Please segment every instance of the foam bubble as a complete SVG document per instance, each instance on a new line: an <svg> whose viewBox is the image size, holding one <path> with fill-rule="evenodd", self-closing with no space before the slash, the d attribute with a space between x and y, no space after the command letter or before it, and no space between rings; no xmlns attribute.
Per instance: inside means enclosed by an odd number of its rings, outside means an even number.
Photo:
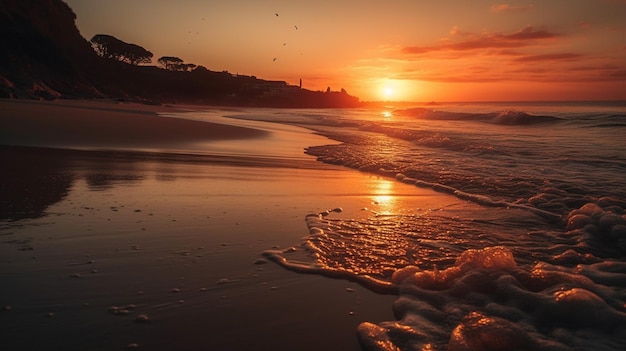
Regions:
<svg viewBox="0 0 626 351"><path fill-rule="evenodd" d="M390 339L387 333L388 330L372 323L364 322L357 327L357 333L361 345L365 350L388 351L401 351Z"/></svg>
<svg viewBox="0 0 626 351"><path fill-rule="evenodd" d="M460 324L452 331L448 345L449 351L501 350L503 351L525 349L529 349L532 344L528 335L522 328L511 322L505 319L496 317L490 317L479 312L472 312L463 318Z"/></svg>
<svg viewBox="0 0 626 351"><path fill-rule="evenodd" d="M587 203L577 209L571 210L567 217L566 235L580 238L594 254L604 256L619 256L626 253L626 216L622 207L614 205L614 201L609 202L605 197L601 202L607 205L605 208L596 203Z"/></svg>
<svg viewBox="0 0 626 351"><path fill-rule="evenodd" d="M572 230L584 228L586 226L592 223L592 221L591 217L585 214L579 213L575 213L577 214L571 215L569 216L566 228L568 230Z"/></svg>
<svg viewBox="0 0 626 351"><path fill-rule="evenodd" d="M529 271L517 265L511 252L504 247L491 247L480 250L469 250L460 255L455 264L445 269L422 270L413 266L398 270L393 277L395 283L401 284L400 293L394 305L394 314L399 318L397 322L362 323L357 330L362 347L366 350L457 350L539 350L543 351L570 350L585 345L592 345L584 349L617 350L626 343L626 312L623 289L611 284L621 279L623 286L626 279L626 263L607 261L590 265L578 265L571 268L540 262Z"/></svg>
<svg viewBox="0 0 626 351"><path fill-rule="evenodd" d="M144 314L141 314L137 316L134 321L137 323L144 323L149 321L149 319L148 315Z"/></svg>
<svg viewBox="0 0 626 351"><path fill-rule="evenodd" d="M465 251L457 260L455 264L457 266L469 265L490 270L507 269L515 268L516 264L512 252L504 247L491 247L480 250L476 250L474 249Z"/></svg>

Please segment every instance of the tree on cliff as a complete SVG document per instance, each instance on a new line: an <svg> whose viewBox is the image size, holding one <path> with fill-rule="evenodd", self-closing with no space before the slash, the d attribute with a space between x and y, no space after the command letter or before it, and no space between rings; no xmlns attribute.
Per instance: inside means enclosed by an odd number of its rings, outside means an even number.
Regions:
<svg viewBox="0 0 626 351"><path fill-rule="evenodd" d="M157 62L161 65L167 70L176 71L190 71L197 67L197 65L190 63L186 63L181 59L177 57L168 56L164 56L159 58Z"/></svg>
<svg viewBox="0 0 626 351"><path fill-rule="evenodd" d="M124 42L110 35L98 34L91 39L92 46L99 56L110 59L128 63L133 65L137 65L143 63L151 63L153 55L151 52L138 45Z"/></svg>
<svg viewBox="0 0 626 351"><path fill-rule="evenodd" d="M166 69L168 70L172 70L172 69L175 65L180 64L184 62L181 58L169 56L163 56L159 58L157 62L161 65Z"/></svg>

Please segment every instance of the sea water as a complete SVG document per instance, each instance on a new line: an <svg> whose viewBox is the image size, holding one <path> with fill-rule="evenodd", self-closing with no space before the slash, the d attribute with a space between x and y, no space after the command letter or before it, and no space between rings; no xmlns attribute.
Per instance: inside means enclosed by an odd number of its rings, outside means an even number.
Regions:
<svg viewBox="0 0 626 351"><path fill-rule="evenodd" d="M289 269L357 281L379 293L398 294L392 307L397 320L361 322L356 333L364 350L626 350L626 103L466 103L331 110L273 110L233 111L229 117L286 123L303 126L339 142L326 145L312 145L305 150L321 162L341 165L420 187L430 188L482 206L484 212L498 212L487 221L479 218L422 217L414 214L374 213L368 217L351 218L343 216L340 208L302 215L310 230L299 246L309 259L292 259L289 251L266 251L266 256Z"/></svg>

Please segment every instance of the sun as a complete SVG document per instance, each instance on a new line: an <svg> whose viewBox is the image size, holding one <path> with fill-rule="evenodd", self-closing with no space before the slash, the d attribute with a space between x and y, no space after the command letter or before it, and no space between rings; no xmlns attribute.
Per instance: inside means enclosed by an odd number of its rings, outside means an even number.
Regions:
<svg viewBox="0 0 626 351"><path fill-rule="evenodd" d="M385 86L383 89L383 95L386 99L390 99L394 97L395 93L395 89L393 87L389 86Z"/></svg>
<svg viewBox="0 0 626 351"><path fill-rule="evenodd" d="M393 88L391 87L384 87L383 90L383 95L386 97L392 97L395 92Z"/></svg>
<svg viewBox="0 0 626 351"><path fill-rule="evenodd" d="M383 100L392 100L396 94L396 90L391 86L387 85L382 88L381 93Z"/></svg>
<svg viewBox="0 0 626 351"><path fill-rule="evenodd" d="M380 100L387 101L392 101L397 99L400 92L399 89L401 85L399 84L398 80L394 79L381 79L377 85L378 87L378 95Z"/></svg>
<svg viewBox="0 0 626 351"><path fill-rule="evenodd" d="M374 88L372 91L378 100L390 102L395 101L402 101L413 94L415 90L415 83L412 83L406 80L393 78L382 78L374 81L372 87Z"/></svg>

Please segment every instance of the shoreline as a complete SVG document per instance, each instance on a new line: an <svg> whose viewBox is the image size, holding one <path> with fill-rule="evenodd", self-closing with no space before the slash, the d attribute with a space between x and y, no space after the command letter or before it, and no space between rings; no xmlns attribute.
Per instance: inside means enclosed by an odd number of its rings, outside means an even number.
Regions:
<svg viewBox="0 0 626 351"><path fill-rule="evenodd" d="M1 146L0 155L9 167L0 178L3 200L15 217L0 219L0 271L5 289L0 290L0 305L9 307L0 313L0 321L7 332L6 346L24 349L120 349L134 343L151 350L262 349L316 351L322 349L361 350L355 333L360 323L393 320L393 295L379 295L352 281L290 271L262 257L266 250L298 248L308 233L306 215L342 206L341 217L364 218L377 212L390 213L434 209L437 216L453 216L476 207L453 197L347 168L325 164L310 156L295 160L288 157L264 157L257 154L195 154L117 150L82 150L41 147ZM60 108L75 114L104 105L87 103L91 108ZM139 315L149 316L147 322L135 322ZM108 108L97 116L116 114ZM256 143L265 139L236 139ZM139 112L154 120L152 112ZM125 310L120 315L110 311Z"/></svg>
<svg viewBox="0 0 626 351"><path fill-rule="evenodd" d="M362 186L370 183L369 177L348 169L319 169L267 166L180 162L170 163L157 159L107 157L93 152L68 152L59 160L54 151L42 154L36 151L37 159L25 159L1 177L3 190L10 183L13 196L7 197L20 213L35 209L25 217L0 221L0 252L3 256L0 269L6 289L0 290L0 305L11 307L0 315L0 322L10 335L5 342L8 347L40 349L121 349L132 342L151 350L183 349L188 350L220 349L245 350L257 347L286 351L296 345L302 350L333 349L360 350L355 334L357 325L363 321L391 320L393 296L376 294L352 282L313 275L296 274L270 262L261 264L264 250L298 245L306 232L305 214L340 205L355 213L370 202L368 192ZM110 307L136 306L124 315L111 314ZM150 316L147 323L133 323L139 314Z"/></svg>

